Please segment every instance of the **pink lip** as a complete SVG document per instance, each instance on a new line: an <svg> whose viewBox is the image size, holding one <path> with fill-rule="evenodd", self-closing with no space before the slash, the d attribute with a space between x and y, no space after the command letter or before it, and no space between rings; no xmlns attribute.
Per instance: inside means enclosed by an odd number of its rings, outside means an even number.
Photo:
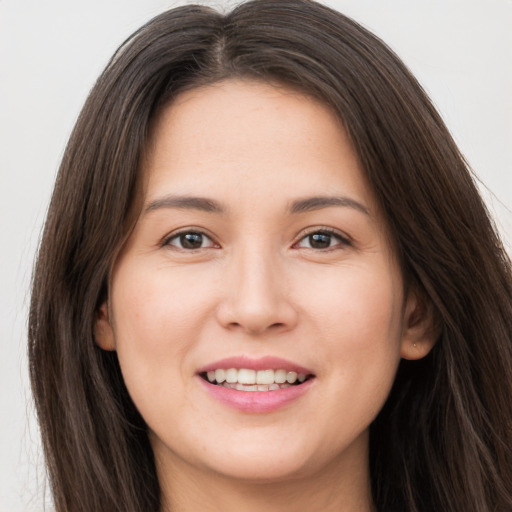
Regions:
<svg viewBox="0 0 512 512"><path fill-rule="evenodd" d="M268 356L256 359L253 359L246 356L239 356L222 359L207 365L198 370L198 373L204 373L209 371L213 371L217 369L228 369L232 368L241 369L241 368L257 370L261 370L274 369L272 370L282 369L288 371L293 371L297 373L302 373L308 375L313 373L311 370L284 359L272 356Z"/></svg>
<svg viewBox="0 0 512 512"><path fill-rule="evenodd" d="M274 391L240 391L209 383L200 377L198 379L212 397L221 403L231 408L247 413L267 413L275 411L287 405L305 394L311 387L315 379L311 379L307 380L302 384Z"/></svg>
<svg viewBox="0 0 512 512"><path fill-rule="evenodd" d="M240 391L213 384L201 378L199 374L218 369L243 368L256 370L279 369L309 375L314 374L311 370L287 360L281 358L270 356L254 359L244 356L238 356L219 360L205 366L198 370L198 379L212 397L224 405L248 413L266 413L276 411L302 396L310 389L315 379L308 379L304 383L286 388L272 391Z"/></svg>

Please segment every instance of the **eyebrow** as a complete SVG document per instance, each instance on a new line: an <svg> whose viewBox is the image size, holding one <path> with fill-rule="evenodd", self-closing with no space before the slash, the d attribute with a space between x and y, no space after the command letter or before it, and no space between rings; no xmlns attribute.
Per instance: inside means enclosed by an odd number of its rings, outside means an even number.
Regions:
<svg viewBox="0 0 512 512"><path fill-rule="evenodd" d="M169 195L150 202L145 209L145 213L163 208L192 209L212 213L224 213L224 208L217 201L210 199L201 197L179 196Z"/></svg>
<svg viewBox="0 0 512 512"><path fill-rule="evenodd" d="M355 200L348 197L338 196L316 196L297 200L292 202L290 208L290 213L300 213L312 211L330 207L347 207L352 208L369 216L369 211L367 207Z"/></svg>
<svg viewBox="0 0 512 512"><path fill-rule="evenodd" d="M226 209L218 202L212 199L202 197L169 195L164 197L153 200L145 207L145 213L164 208L189 209L203 211L209 213L225 213ZM293 214L308 212L330 207L347 207L352 208L369 216L369 210L362 204L355 200L348 197L340 196L315 196L293 201L288 209Z"/></svg>

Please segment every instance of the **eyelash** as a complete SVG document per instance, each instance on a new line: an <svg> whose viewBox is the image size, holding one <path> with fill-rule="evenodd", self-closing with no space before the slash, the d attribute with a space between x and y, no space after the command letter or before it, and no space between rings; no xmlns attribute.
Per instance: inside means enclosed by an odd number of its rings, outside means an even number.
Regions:
<svg viewBox="0 0 512 512"><path fill-rule="evenodd" d="M347 247L352 245L349 238L338 231L331 228L325 227L317 227L302 234L298 241L292 246L295 247L299 244L304 240L314 235L327 235L334 238L338 240L339 243L333 246L327 247L329 248L316 249L312 247L305 247L306 249L313 250L317 252L321 251L324 252L334 250L341 247Z"/></svg>
<svg viewBox="0 0 512 512"><path fill-rule="evenodd" d="M166 237L161 244L163 247L170 246L176 249L188 252L197 251L209 247L190 248L180 247L172 245L172 240L180 240L180 238L186 235L198 235L210 241L214 245L218 245L212 239L212 238L202 231L198 229L188 229L175 233L170 236Z"/></svg>
<svg viewBox="0 0 512 512"><path fill-rule="evenodd" d="M318 227L307 232L302 233L298 241L293 244L292 248L299 248L299 244L306 239L314 235L325 235L337 239L340 243L326 248L302 247L317 252L324 252L334 250L340 246L345 247L352 245L350 240L339 232L331 228L324 227L318 228ZM203 238L205 238L210 241L212 245L219 247L213 240L213 239L201 230L189 229L172 234L164 239L161 245L163 247L168 246L187 252L197 251L208 248L210 247L184 248L181 240L181 247L171 244L175 240L180 240L180 238L186 235L197 235Z"/></svg>

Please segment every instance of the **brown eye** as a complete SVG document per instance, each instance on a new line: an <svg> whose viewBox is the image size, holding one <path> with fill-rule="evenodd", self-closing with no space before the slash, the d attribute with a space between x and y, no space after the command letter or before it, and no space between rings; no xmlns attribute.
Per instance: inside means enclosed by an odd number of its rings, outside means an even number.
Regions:
<svg viewBox="0 0 512 512"><path fill-rule="evenodd" d="M331 234L319 233L315 233L308 236L309 246L316 249L324 249L330 247L332 238Z"/></svg>
<svg viewBox="0 0 512 512"><path fill-rule="evenodd" d="M213 244L212 240L204 234L199 232L194 232L183 232L175 235L168 239L165 245L172 246L180 249L189 250L195 250L207 247L211 247Z"/></svg>
<svg viewBox="0 0 512 512"><path fill-rule="evenodd" d="M338 246L342 246L349 245L349 242L339 234L328 231L316 231L318 232L313 232L303 237L298 243L298 247L321 250L329 249Z"/></svg>

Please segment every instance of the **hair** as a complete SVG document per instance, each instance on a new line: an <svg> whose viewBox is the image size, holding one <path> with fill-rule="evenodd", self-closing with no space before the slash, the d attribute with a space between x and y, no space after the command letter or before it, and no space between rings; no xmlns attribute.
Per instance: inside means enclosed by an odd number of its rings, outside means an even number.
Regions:
<svg viewBox="0 0 512 512"><path fill-rule="evenodd" d="M91 91L70 138L55 184L34 273L29 324L29 353L31 380L56 511L157 512L160 508L160 490L146 426L127 393L115 352L102 351L95 342L93 330L98 308L108 295L108 275L117 254L136 222L141 188L139 163L156 113L183 91L229 79L257 80L292 88L323 102L340 118L359 157L361 165L387 219L406 282L415 287L436 318L439 339L430 354L420 361L401 361L391 395L370 428L370 466L373 501L378 512L493 512L512 509L512 267L475 185L472 174L427 95L396 55L378 38L344 15L309 0L252 0L225 14L204 6L189 5L172 9L154 18L120 46Z"/></svg>

